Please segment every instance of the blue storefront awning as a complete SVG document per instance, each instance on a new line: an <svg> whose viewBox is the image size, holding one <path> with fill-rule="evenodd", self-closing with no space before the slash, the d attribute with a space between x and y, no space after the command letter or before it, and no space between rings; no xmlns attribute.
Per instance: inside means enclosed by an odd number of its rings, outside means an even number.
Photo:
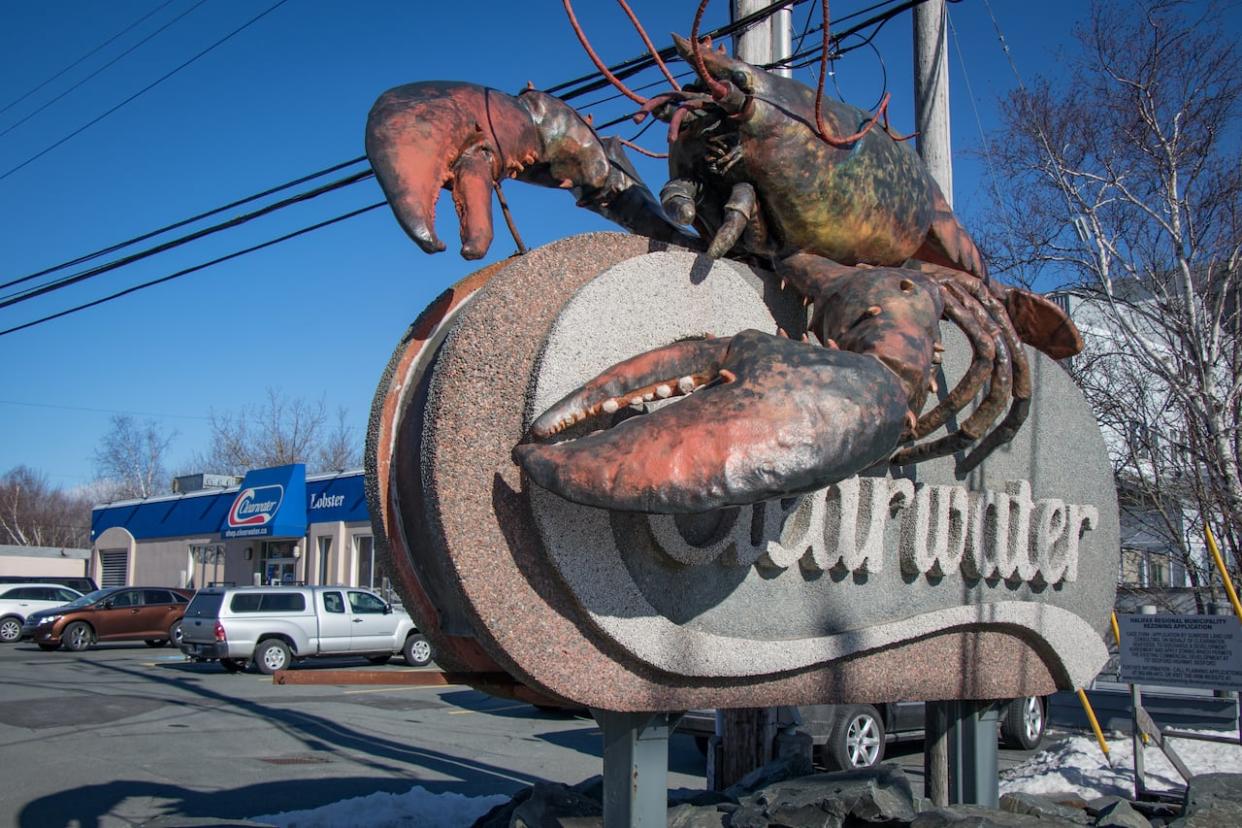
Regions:
<svg viewBox="0 0 1242 828"><path fill-rule="evenodd" d="M221 536L227 539L261 537L300 537L306 533L307 524L305 464L293 464L248 472L230 506L221 529Z"/></svg>
<svg viewBox="0 0 1242 828"><path fill-rule="evenodd" d="M305 536L309 525L334 522L367 522L369 518L365 494L365 478L360 470L306 477L303 465L254 470L246 475L241 485L230 489L208 490L96 506L92 511L92 541L112 526L122 528L138 539L218 536L222 539L270 538L292 538Z"/></svg>

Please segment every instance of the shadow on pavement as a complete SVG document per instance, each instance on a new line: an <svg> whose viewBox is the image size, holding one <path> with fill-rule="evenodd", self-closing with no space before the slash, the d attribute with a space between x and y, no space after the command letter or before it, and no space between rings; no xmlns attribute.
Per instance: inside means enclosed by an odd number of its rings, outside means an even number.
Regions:
<svg viewBox="0 0 1242 828"><path fill-rule="evenodd" d="M429 783L380 777L318 777L314 779L269 782L221 791L199 791L178 785L134 780L118 780L110 783L72 788L35 800L20 810L18 825L22 828L56 828L72 826L79 828L99 828L104 818L124 820L128 809L122 807L126 801L152 799L164 801L157 809L143 808L137 824L164 817L209 818L236 820L257 815L316 808L341 800L379 792L404 793L416 784L437 793L447 789L448 783Z"/></svg>
<svg viewBox="0 0 1242 828"><path fill-rule="evenodd" d="M320 751L328 763L335 754L348 761L391 774L395 762L419 767L450 778L441 782L381 777L317 777L305 780L285 780L208 793L177 785L140 781L122 781L73 788L71 778L63 790L31 802L19 812L20 828L53 828L71 825L92 828L124 801L136 798L170 799L161 813L146 817L170 816L236 818L252 815L318 807L341 799L380 791L403 792L418 784L434 794L450 791L470 796L499 793L512 793L543 778L413 745L396 739L358 731L325 717L226 695L175 674L165 676L97 661L95 668L180 688L219 706L227 706L239 715L261 717L288 736L301 742L310 751ZM191 705L176 703L183 709Z"/></svg>

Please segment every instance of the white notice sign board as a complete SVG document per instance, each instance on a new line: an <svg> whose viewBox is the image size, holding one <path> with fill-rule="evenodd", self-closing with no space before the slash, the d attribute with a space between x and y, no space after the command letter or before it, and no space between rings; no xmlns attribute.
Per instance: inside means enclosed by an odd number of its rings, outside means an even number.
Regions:
<svg viewBox="0 0 1242 828"><path fill-rule="evenodd" d="M1119 614L1121 681L1134 684L1159 685L1227 690L1242 688L1242 625L1234 616L1214 615L1161 615Z"/></svg>

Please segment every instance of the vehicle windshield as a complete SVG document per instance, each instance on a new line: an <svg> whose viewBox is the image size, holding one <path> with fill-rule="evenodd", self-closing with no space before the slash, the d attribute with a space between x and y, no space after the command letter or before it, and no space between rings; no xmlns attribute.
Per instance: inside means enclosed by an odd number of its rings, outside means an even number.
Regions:
<svg viewBox="0 0 1242 828"><path fill-rule="evenodd" d="M59 609L73 609L82 608L93 604L113 591L109 589L100 589L88 593L58 608Z"/></svg>

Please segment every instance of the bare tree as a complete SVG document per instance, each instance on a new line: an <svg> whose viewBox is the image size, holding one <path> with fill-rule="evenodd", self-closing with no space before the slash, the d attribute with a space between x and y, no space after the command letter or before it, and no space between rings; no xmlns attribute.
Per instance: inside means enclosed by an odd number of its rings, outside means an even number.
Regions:
<svg viewBox="0 0 1242 828"><path fill-rule="evenodd" d="M90 546L91 502L85 498L52 487L44 475L26 466L17 466L0 477L0 543L27 546L83 548Z"/></svg>
<svg viewBox="0 0 1242 828"><path fill-rule="evenodd" d="M273 389L268 389L266 402L231 413L211 413L211 442L208 451L197 459L200 467L215 472L240 475L253 468L306 462L311 471L330 470L360 465L360 440L355 439L345 425L346 411L338 411L338 424L334 430L328 431L328 417L323 399L312 402L299 398L290 398Z"/></svg>
<svg viewBox="0 0 1242 828"><path fill-rule="evenodd" d="M110 430L102 437L95 453L96 470L102 482L109 487L113 498L143 498L166 492L169 488L169 478L164 465L164 458L176 432L164 433L154 421L139 423L129 415L120 414L112 416Z"/></svg>
<svg viewBox="0 0 1242 828"><path fill-rule="evenodd" d="M1239 103L1242 98L1242 69L1237 46L1212 23L1219 10L1203 4L1149 0L1140 4L1095 2L1088 21L1076 31L1082 50L1063 83L1039 79L1003 103L1004 128L988 149L1005 183L1004 228L989 244L995 269L1027 283L1043 278L1076 285L1098 317L1099 329L1074 371L1104 424L1121 478L1138 485L1146 503L1183 503L1216 525L1236 563L1242 540L1242 459L1239 424L1242 366L1239 344L1239 266L1242 256L1242 174L1237 161ZM1169 520L1169 539L1185 544L1187 530L1175 530Z"/></svg>

